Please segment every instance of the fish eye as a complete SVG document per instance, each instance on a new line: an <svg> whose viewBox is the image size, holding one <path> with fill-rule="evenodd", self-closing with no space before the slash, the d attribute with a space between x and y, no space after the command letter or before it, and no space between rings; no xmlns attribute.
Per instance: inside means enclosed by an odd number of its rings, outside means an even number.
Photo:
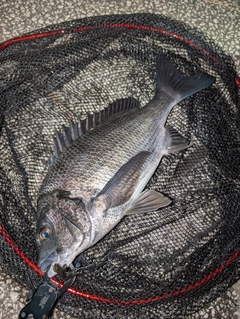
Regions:
<svg viewBox="0 0 240 319"><path fill-rule="evenodd" d="M40 238L41 240L45 240L49 238L50 234L50 232L51 232L49 228L44 227L44 228L41 229L39 233Z"/></svg>

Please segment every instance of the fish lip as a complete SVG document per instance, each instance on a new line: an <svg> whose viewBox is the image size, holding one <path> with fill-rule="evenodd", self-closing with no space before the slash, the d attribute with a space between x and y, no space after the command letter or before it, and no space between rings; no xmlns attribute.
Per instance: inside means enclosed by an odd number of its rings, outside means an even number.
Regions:
<svg viewBox="0 0 240 319"><path fill-rule="evenodd" d="M45 272L49 269L51 265L55 262L57 258L57 254L55 250L54 252L53 252L49 255L42 261L38 263L38 267L40 268L40 271L44 273Z"/></svg>

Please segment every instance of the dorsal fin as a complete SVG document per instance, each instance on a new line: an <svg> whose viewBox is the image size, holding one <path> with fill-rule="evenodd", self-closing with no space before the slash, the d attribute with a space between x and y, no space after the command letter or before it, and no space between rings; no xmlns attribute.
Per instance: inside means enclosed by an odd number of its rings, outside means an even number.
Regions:
<svg viewBox="0 0 240 319"><path fill-rule="evenodd" d="M54 141L54 149L50 159L50 165L52 165L59 154L65 150L71 143L79 137L83 135L87 132L95 128L99 124L104 122L108 119L115 114L117 114L126 110L132 109L139 108L139 102L134 98L130 97L130 98L119 99L108 105L107 107L100 111L92 114L87 114L85 119L79 120L75 123L71 121L69 127L63 127L62 132L57 132Z"/></svg>

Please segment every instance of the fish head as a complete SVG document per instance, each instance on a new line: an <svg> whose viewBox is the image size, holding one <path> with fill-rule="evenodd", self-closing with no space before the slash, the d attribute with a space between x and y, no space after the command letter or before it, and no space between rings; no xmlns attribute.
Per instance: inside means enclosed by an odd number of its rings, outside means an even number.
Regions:
<svg viewBox="0 0 240 319"><path fill-rule="evenodd" d="M38 256L38 265L41 271L44 272L48 269L48 277L50 278L56 275L54 269L54 265L57 264L62 267L68 267L72 263L76 256L88 247L90 240L90 229L91 224L83 204L80 200L74 200L69 197L69 192L65 192L57 190L40 196L38 200L38 216L36 234L36 240L39 251Z"/></svg>

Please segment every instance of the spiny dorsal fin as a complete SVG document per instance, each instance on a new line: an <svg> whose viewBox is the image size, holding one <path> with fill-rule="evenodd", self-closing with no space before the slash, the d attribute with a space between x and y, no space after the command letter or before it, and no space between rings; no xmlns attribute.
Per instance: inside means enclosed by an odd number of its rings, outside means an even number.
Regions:
<svg viewBox="0 0 240 319"><path fill-rule="evenodd" d="M100 111L92 114L87 114L85 119L79 120L75 123L71 121L69 127L63 127L62 132L57 132L54 141L54 149L50 159L50 165L52 165L59 154L65 150L69 145L79 137L84 135L87 132L95 128L99 124L104 122L108 119L115 114L117 114L126 110L132 109L139 108L139 102L134 98L130 97L130 98L119 99L108 105L107 107Z"/></svg>

